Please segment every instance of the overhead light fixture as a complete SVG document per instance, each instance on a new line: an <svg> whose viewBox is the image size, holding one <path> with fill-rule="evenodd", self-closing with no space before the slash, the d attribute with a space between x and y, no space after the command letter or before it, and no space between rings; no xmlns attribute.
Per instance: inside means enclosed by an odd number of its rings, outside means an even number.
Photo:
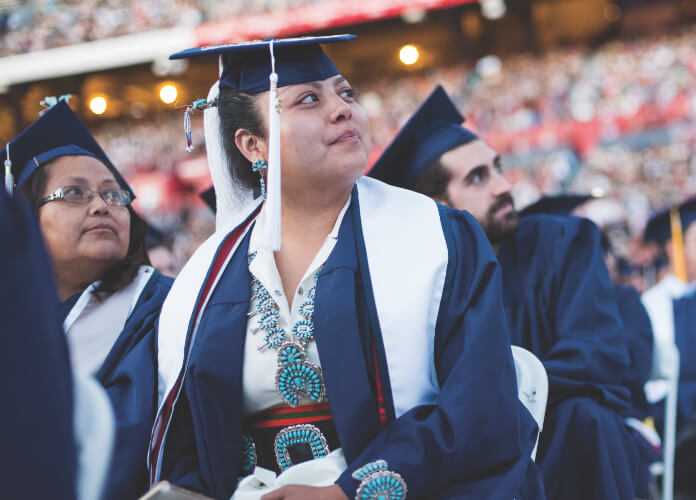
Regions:
<svg viewBox="0 0 696 500"><path fill-rule="evenodd" d="M420 58L420 53L417 47L411 44L406 45L402 46L399 52L399 58L402 64L409 66L416 64Z"/></svg>
<svg viewBox="0 0 696 500"><path fill-rule="evenodd" d="M108 107L108 101L106 97L102 95L98 95L93 97L89 100L89 110L96 115L101 115L105 113Z"/></svg>
<svg viewBox="0 0 696 500"><path fill-rule="evenodd" d="M159 89L159 97L162 102L166 104L172 104L177 101L178 95L178 90L177 85L171 82L168 82L161 85Z"/></svg>
<svg viewBox="0 0 696 500"><path fill-rule="evenodd" d="M421 8L409 8L401 15L402 19L405 23L412 24L420 23L425 20L426 16L426 10Z"/></svg>
<svg viewBox="0 0 696 500"><path fill-rule="evenodd" d="M504 0L480 0L481 7L481 11L484 18L492 20L500 19L505 15L507 10L506 5Z"/></svg>

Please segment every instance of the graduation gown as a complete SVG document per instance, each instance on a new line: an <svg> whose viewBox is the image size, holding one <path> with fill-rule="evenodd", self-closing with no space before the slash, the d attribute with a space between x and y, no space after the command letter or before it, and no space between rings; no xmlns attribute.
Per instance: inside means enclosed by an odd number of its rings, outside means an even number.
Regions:
<svg viewBox="0 0 696 500"><path fill-rule="evenodd" d="M644 387L650 376L652 365L652 357L654 340L650 319L644 306L641 301L639 292L633 287L626 285L615 284L615 289L620 315L624 325L624 331L630 359L630 367L627 373L626 384L631 393L631 402L630 415L641 420L649 416L650 412L645 395Z"/></svg>
<svg viewBox="0 0 696 500"><path fill-rule="evenodd" d="M626 379L629 359L614 289L604 262L598 229L587 219L539 215L522 218L516 232L500 245L498 256L503 272L504 294L513 343L531 351L543 362L549 377L549 401L537 459L544 475L546 491L549 498L566 500L581 499L633 499L636 495L634 479L645 484L647 471L641 461L632 431L626 428L623 418L629 408L629 392L621 383Z"/></svg>
<svg viewBox="0 0 696 500"><path fill-rule="evenodd" d="M674 339L680 354L680 366L677 413L678 430L691 418L696 416L696 293L692 293L674 301Z"/></svg>
<svg viewBox="0 0 696 500"><path fill-rule="evenodd" d="M157 406L157 378L155 325L162 305L173 280L153 270L115 342L95 376L106 392L113 406L116 429L112 465L107 477L104 498L113 500L137 498L147 491L148 485L146 460L148 444ZM62 313L66 315L70 310L65 307Z"/></svg>
<svg viewBox="0 0 696 500"><path fill-rule="evenodd" d="M72 379L66 342L56 318L58 299L53 285L52 272L35 219L29 208L18 201L8 198L4 190L0 189L0 283L0 308L3 318L1 326L3 345L0 351L0 399L2 406L0 413L0 468L3 480L0 486L3 498L47 498L67 500L76 498L76 475L77 461L73 425L73 400Z"/></svg>
<svg viewBox="0 0 696 500"><path fill-rule="evenodd" d="M442 208L420 195L387 186L378 181L361 179L340 227L338 241L317 279L314 319L315 337L334 421L348 468L336 481L351 499L360 483L351 477L353 470L381 458L406 481L410 498L544 498L530 455L536 434L534 421L517 399L514 369L502 306L500 272L491 249L478 224L469 216ZM222 500L231 497L240 476L242 421L243 357L249 299L248 232L226 263L198 320L187 326L185 344L188 357L171 421L163 424L167 431L155 467L155 479L166 479ZM169 353L186 360L168 331L159 331L160 379L171 378ZM410 246L399 255L392 253L394 242L417 245L427 263L410 261L411 269L404 266L413 250ZM385 423L380 423L376 393L377 378L384 387ZM436 223L419 233L422 212L426 210ZM423 274L417 268L438 261L438 245L444 260ZM175 311L183 308L177 303L177 282L170 295ZM164 408L177 386L172 381L166 391ZM159 328L167 326L168 307L165 303ZM214 248L225 247L224 239L217 239ZM186 267L178 279L188 277ZM398 322L398 311L407 321ZM429 242L428 233L438 237ZM383 279L391 274L395 281Z"/></svg>

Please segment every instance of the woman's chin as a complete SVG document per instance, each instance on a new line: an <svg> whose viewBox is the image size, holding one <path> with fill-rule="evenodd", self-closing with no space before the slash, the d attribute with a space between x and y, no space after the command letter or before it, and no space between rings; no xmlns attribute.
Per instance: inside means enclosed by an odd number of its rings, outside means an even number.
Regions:
<svg viewBox="0 0 696 500"><path fill-rule="evenodd" d="M128 250L113 242L107 242L95 242L81 249L80 254L83 258L93 261L106 262L113 262L121 260L126 256Z"/></svg>
<svg viewBox="0 0 696 500"><path fill-rule="evenodd" d="M354 181L361 176L366 171L368 164L368 159L364 152L365 151L356 151L354 154L344 155L339 163L338 161L334 166L335 174L347 177L352 177Z"/></svg>

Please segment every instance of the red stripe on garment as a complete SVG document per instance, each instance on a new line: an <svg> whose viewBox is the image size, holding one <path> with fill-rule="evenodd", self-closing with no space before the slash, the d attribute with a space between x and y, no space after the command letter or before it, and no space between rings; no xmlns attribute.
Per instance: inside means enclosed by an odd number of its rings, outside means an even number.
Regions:
<svg viewBox="0 0 696 500"><path fill-rule="evenodd" d="M386 426L388 423L388 416L386 410L383 385L380 370L379 368L378 355L376 343L373 342L372 347L374 364L377 406L378 406L378 413L379 421L382 426Z"/></svg>
<svg viewBox="0 0 696 500"><path fill-rule="evenodd" d="M231 234L227 236L220 248L211 268L210 272L203 288L203 293L199 296L199 300L196 305L193 316L194 326L198 320L198 316L203 305L207 299L213 285L227 258L241 236L256 216L261 207L259 207L250 215L248 219L234 230ZM165 432L167 425L171 418L174 404L178 394L182 381L186 359L185 355L184 364L177 380L165 401L162 411L155 422L154 429L155 436L150 452L150 484L152 485L154 481L157 468L157 463Z"/></svg>
<svg viewBox="0 0 696 500"><path fill-rule="evenodd" d="M284 406L278 406L262 412L254 416L254 420L259 419L273 418L280 415L291 415L301 413L330 411L330 407L329 403L320 403L316 404L305 405L296 407Z"/></svg>
<svg viewBox="0 0 696 500"><path fill-rule="evenodd" d="M251 427L259 429L269 429L285 427L295 425L329 421L333 420L332 415L316 415L314 416L309 416L293 418L288 418L264 421L265 422L252 422Z"/></svg>

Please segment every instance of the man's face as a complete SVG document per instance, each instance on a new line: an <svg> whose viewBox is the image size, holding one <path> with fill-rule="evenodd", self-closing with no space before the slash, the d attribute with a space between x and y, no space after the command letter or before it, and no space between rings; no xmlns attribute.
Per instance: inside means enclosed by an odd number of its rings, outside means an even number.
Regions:
<svg viewBox="0 0 696 500"><path fill-rule="evenodd" d="M510 184L501 173L501 163L500 156L480 139L451 150L441 156L440 161L451 177L447 189L447 202L452 208L469 211L481 224L493 244L497 243L515 230L518 223L518 217L510 191Z"/></svg>

